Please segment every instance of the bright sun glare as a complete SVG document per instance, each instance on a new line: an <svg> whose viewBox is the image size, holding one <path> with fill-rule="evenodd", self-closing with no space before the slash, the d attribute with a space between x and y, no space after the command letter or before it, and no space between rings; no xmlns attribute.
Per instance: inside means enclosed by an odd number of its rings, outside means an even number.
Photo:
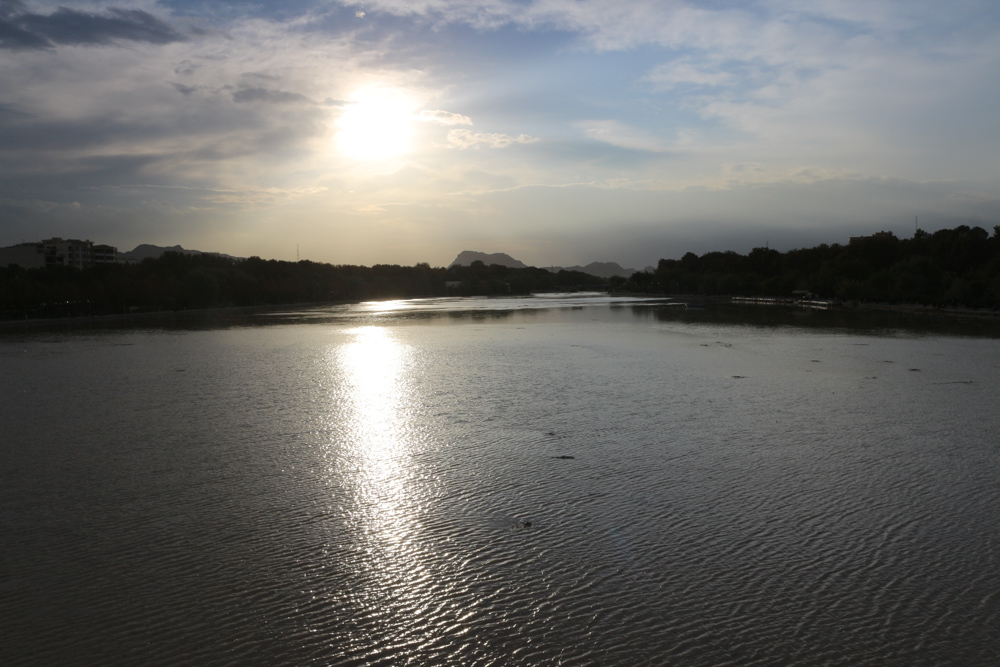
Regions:
<svg viewBox="0 0 1000 667"><path fill-rule="evenodd" d="M413 102L401 94L387 91L375 91L354 96L355 102L346 108L339 120L339 130L336 136L337 147L349 157L364 160L381 160L398 156L410 151L414 106Z"/></svg>

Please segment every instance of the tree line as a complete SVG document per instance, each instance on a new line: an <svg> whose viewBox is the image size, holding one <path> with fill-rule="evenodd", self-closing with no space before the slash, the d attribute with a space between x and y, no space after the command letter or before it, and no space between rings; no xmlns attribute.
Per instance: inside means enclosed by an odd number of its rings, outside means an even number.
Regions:
<svg viewBox="0 0 1000 667"><path fill-rule="evenodd" d="M26 270L16 266L0 268L0 310L4 319L97 315L164 310L182 310L215 307L271 305L318 302L350 302L363 300L458 295L524 295L532 292L605 288L607 282L585 273L561 271L555 274L540 268L513 269L498 265L486 266L480 261L471 265L435 269L424 263L413 266L385 265L363 266L326 264L304 260L296 262L250 258L241 261L209 254L191 255L168 252L157 258L151 258L135 264L106 264L83 269L59 266Z"/></svg>
<svg viewBox="0 0 1000 667"><path fill-rule="evenodd" d="M964 226L927 233L919 229L911 239L900 239L888 232L854 239L847 245L823 245L784 252L758 247L745 255L730 251L697 255L689 252L678 260L661 259L655 271L607 280L579 272L555 272L533 267L518 269L474 262L469 266L434 268L423 262L414 266L386 265L363 266L269 260L253 257L242 261L210 254L191 255L168 252L136 264L97 265L83 270L60 266L25 270L17 266L0 268L0 312L3 319L92 315L217 307L321 303L438 296L523 295L535 292L589 289L652 294L790 296L795 291L806 291L823 298L851 301L1000 308L1000 225L990 234L981 228Z"/></svg>
<svg viewBox="0 0 1000 667"><path fill-rule="evenodd" d="M994 226L992 235L982 228L963 225L930 233L918 229L913 238L901 239L888 232L854 239L847 245L833 244L781 252L767 248L756 248L744 255L732 251L707 253L699 256L689 252L678 260L661 259L655 271L635 273L628 279L612 278L611 291L666 294L765 296L791 296L796 289L812 293L820 297L848 302L872 302L1000 308L1000 226Z"/></svg>

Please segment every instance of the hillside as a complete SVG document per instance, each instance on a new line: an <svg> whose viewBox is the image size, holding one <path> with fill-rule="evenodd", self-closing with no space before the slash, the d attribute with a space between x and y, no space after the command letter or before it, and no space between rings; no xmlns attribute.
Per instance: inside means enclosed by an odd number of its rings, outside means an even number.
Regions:
<svg viewBox="0 0 1000 667"><path fill-rule="evenodd" d="M550 272L557 273L561 270L584 273L593 276L606 279L616 276L627 278L637 271L637 269L625 268L614 262L592 262L584 266L559 267L555 266L545 267ZM494 253L490 254L474 251L462 251L449 266L468 266L475 261L482 261L486 266L499 265L511 268L528 268L524 263L504 253Z"/></svg>
<svg viewBox="0 0 1000 667"><path fill-rule="evenodd" d="M624 268L614 262L592 262L584 266L556 267L548 267L550 271L557 272L561 270L582 272L591 275L607 279L616 276L627 278L638 271L632 268Z"/></svg>
<svg viewBox="0 0 1000 667"><path fill-rule="evenodd" d="M449 268L456 266L469 266L475 261L481 261L487 266L495 265L494 264L511 268L528 268L525 264L504 253L495 253L491 254L475 251L466 250L461 252L449 266Z"/></svg>
<svg viewBox="0 0 1000 667"><path fill-rule="evenodd" d="M141 244L131 251L123 252L119 252L118 257L120 261L141 261L147 258L151 258L155 259L160 257L166 252L174 252L185 255L199 255L206 254L231 259L241 259L223 253L215 252L207 252L190 249L185 249L179 245L164 247L148 244Z"/></svg>

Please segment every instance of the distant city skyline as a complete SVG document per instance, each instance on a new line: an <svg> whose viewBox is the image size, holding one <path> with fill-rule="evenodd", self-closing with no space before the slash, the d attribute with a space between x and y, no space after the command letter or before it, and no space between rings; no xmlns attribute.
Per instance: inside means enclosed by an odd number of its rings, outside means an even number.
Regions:
<svg viewBox="0 0 1000 667"><path fill-rule="evenodd" d="M916 215L926 231L966 224L992 229L1000 220L1000 5L990 0L930 1L720 2L501 0L383 0L276 3L166 1L68 2L0 0L0 247L50 237L90 239L126 250L143 243L280 259L359 264L447 264L461 251L501 252L538 267L608 261L639 268L689 252L805 247L883 230L909 237Z"/></svg>

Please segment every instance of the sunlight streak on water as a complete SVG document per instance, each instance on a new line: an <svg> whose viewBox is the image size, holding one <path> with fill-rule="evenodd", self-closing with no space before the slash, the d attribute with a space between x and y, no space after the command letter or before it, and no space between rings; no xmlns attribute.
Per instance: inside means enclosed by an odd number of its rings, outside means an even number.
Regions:
<svg viewBox="0 0 1000 667"><path fill-rule="evenodd" d="M428 594L422 588L429 577L426 553L419 543L420 499L413 487L418 484L412 460L420 444L413 418L413 372L416 362L414 351L397 340L385 327L367 326L346 330L354 340L333 350L338 373L343 382L338 401L348 409L336 419L346 427L344 440L334 445L346 450L350 469L333 471L334 479L349 486L353 510L350 525L362 547L355 562L357 577L366 584L356 593L356 603L384 625L399 625L400 629L426 627L426 620L419 618Z"/></svg>
<svg viewBox="0 0 1000 667"><path fill-rule="evenodd" d="M366 302L360 305L363 311L375 314L397 312L395 311L409 310L415 307L412 300L389 300L383 301Z"/></svg>
<svg viewBox="0 0 1000 667"><path fill-rule="evenodd" d="M346 428L349 440L346 444L354 468L355 506L361 510L361 525L356 526L381 547L400 545L409 531L407 517L409 513L401 510L407 502L407 471L406 462L411 444L407 431L407 405L408 391L405 372L409 351L394 340L385 328L371 326L353 329L346 332L355 339L337 351L337 361L346 384L342 397L350 408Z"/></svg>

